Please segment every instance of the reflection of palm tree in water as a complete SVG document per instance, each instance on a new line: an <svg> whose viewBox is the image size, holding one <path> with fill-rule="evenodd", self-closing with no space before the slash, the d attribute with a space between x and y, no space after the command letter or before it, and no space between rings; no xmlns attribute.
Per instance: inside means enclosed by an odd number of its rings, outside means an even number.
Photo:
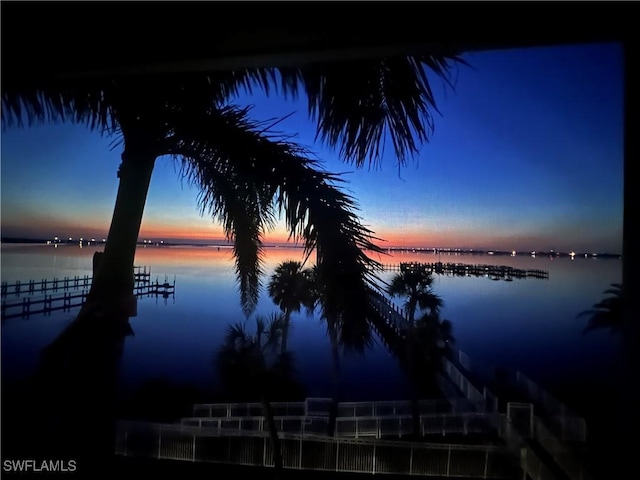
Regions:
<svg viewBox="0 0 640 480"><path fill-rule="evenodd" d="M215 360L221 383L227 394L237 401L260 401L268 428L274 455L274 466L277 477L283 468L280 441L271 404L274 398L286 396L291 386L296 384L293 380L293 360L290 352L282 352L281 345L285 328L284 315L273 314L268 320L257 316L255 332L250 332L243 323L228 326L224 342L218 351Z"/></svg>
<svg viewBox="0 0 640 480"><path fill-rule="evenodd" d="M439 390L436 379L437 372L441 370L441 365L442 359L448 355L452 346L455 342L453 335L451 321L440 318L440 314L435 312L427 312L416 321L414 333L415 338L414 355L415 364L413 370L421 374L417 380L419 389L422 385L425 389L424 393L429 396L438 394Z"/></svg>
<svg viewBox="0 0 640 480"><path fill-rule="evenodd" d="M419 394L419 379L417 375L417 363L420 346L416 335L417 327L415 319L415 315L418 308L426 311L425 317L421 318L423 326L421 332L430 334L433 329L433 323L437 321L442 302L441 298L433 292L432 287L434 278L430 272L421 268L410 268L402 271L394 276L389 284L387 291L392 296L406 299L405 308L407 314L406 351L406 361L412 393L411 398L412 403L413 435L417 437L420 433L420 422L418 398Z"/></svg>
<svg viewBox="0 0 640 480"><path fill-rule="evenodd" d="M92 322L74 323L42 351L38 369L33 379L36 398L29 399L37 402L37 410L28 414L44 420L36 430L23 429L45 458L53 458L57 455L75 459L79 469L86 473L104 471L111 465L115 447L117 384L120 363L126 337L133 335L128 316L121 312L107 312L103 310L92 314Z"/></svg>
<svg viewBox="0 0 640 480"><path fill-rule="evenodd" d="M267 290L274 303L278 305L284 314L284 328L282 340L282 352L286 351L289 330L290 318L292 313L301 311L301 307L306 307L309 313L313 310L315 298L313 297L314 289L311 269L302 269L302 263L295 261L286 261L278 265L270 279Z"/></svg>
<svg viewBox="0 0 640 480"><path fill-rule="evenodd" d="M609 329L614 333L621 333L623 328L623 316L622 285L618 283L612 283L610 288L602 292L609 295L597 303L590 309L579 313L577 317L590 316L587 326L583 329L583 333L588 333L594 330L601 329Z"/></svg>

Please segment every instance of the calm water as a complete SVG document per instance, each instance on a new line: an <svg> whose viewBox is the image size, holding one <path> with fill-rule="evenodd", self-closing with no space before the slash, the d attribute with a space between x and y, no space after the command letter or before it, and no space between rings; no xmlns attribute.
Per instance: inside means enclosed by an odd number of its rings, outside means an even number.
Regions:
<svg viewBox="0 0 640 480"><path fill-rule="evenodd" d="M445 300L444 316L453 323L457 347L469 355L473 364L490 370L502 366L521 371L548 388L559 392L571 385L583 384L595 388L608 387L619 370L618 338L606 331L581 335L586 319L575 316L599 300L610 283L620 281L622 264L619 259L582 259L441 255L442 262L488 263L549 270L549 280L526 279L508 282L479 278L436 276L435 291ZM240 308L230 249L215 247L138 247L135 264L152 267L152 278L176 277L176 299L139 299L137 316L130 319L135 335L127 338L122 361L121 382L124 391L151 379L163 377L176 382L191 383L214 393L217 382L212 360L229 324L245 320ZM1 250L2 281L26 280L91 274L92 255L96 247L4 245ZM39 350L52 340L74 317L77 309L67 313L55 312L49 316L10 319L2 323L2 381L19 378L30 373L35 367ZM345 399L389 399L408 398L407 384L395 360L377 340L375 346L363 356L348 356L343 361L340 376ZM325 396L331 393L330 349L324 326L320 318L293 314L289 345L295 356L298 378L306 385L309 396ZM289 248L267 249L264 268L268 276L282 260L301 260L302 250ZM388 264L409 261L438 262L437 254L397 252L379 259ZM278 310L263 291L256 314L269 314ZM393 273L383 273L381 278L390 279Z"/></svg>

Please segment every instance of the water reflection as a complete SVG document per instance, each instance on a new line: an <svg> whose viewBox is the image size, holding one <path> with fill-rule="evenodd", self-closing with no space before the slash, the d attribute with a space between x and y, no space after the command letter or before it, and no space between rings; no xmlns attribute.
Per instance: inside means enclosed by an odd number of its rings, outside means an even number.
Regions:
<svg viewBox="0 0 640 480"><path fill-rule="evenodd" d="M114 449L116 413L117 381L125 339L133 334L128 314L120 311L109 311L93 312L89 309L84 309L82 314L62 330L57 332L54 339L38 352L35 370L19 379L6 381L3 368L3 436L12 440L3 443L3 453L9 457L43 459L72 458L84 473L94 473L101 468L107 468Z"/></svg>
<svg viewBox="0 0 640 480"><path fill-rule="evenodd" d="M548 280L527 279L510 282L493 282L487 279L435 275L434 288L445 301L441 317L450 320L455 329L457 346L469 355L475 366L485 364L491 370L504 365L521 370L543 385L561 386L569 380L611 382L619 340L599 330L582 336L585 320L575 316L603 296L602 291L621 279L621 261L616 259L548 258L547 257L508 256L451 256L452 261L505 265L526 269L536 268L550 271ZM152 299L140 299L138 306L138 316L130 321L136 335L128 338L122 355L121 388L129 392L151 378L164 377L170 381L193 384L212 395L220 382L211 362L212 341L224 338L226 326L244 318L240 306L231 253L225 249L189 247L148 247L137 250L135 264L151 266L152 278L176 275L178 287L174 304L165 305ZM344 400L408 398L407 382L396 361L377 339L364 357L346 356L341 360ZM2 244L2 281L37 279L90 274L94 245L83 248L64 246L56 249L45 246L9 247ZM299 375L310 396L329 396L332 389L330 342L318 313L310 317L302 312L292 314L287 348L295 354ZM34 370L39 350L73 319L73 314L58 313L25 321L13 318L2 326L2 380L18 379ZM264 282L283 260L303 260L302 249L266 249ZM375 258L385 264L409 261L436 262L439 254L396 252ZM269 315L275 306L264 290L255 314ZM380 276L388 282L394 272L381 272ZM440 260L450 261L443 253Z"/></svg>

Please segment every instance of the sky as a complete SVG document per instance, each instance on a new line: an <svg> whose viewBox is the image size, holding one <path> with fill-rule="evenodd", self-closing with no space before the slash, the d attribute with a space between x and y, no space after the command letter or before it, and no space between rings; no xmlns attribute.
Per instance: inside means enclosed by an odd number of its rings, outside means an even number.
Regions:
<svg viewBox="0 0 640 480"><path fill-rule="evenodd" d="M458 65L453 73L454 90L431 74L432 86L440 113L434 113L435 130L429 142L420 146L418 154L399 170L393 150L387 146L380 167L358 169L341 161L337 152L315 141L315 126L308 116L306 101L254 93L233 99L237 105L253 105L252 117L265 120L292 114L277 127L313 151L327 171L344 172L345 188L358 202L361 221L376 234L382 247L444 247L527 251L542 250L619 253L622 249L623 177L623 50L617 43L475 52L463 56L470 66ZM76 238L106 238L116 197L121 149L112 139L78 124L46 125L3 129L1 136L1 232L3 237ZM196 190L180 180L174 163L166 157L156 160L139 239L214 241L224 238L220 225L199 211ZM265 238L266 243L285 242L287 235L283 221Z"/></svg>

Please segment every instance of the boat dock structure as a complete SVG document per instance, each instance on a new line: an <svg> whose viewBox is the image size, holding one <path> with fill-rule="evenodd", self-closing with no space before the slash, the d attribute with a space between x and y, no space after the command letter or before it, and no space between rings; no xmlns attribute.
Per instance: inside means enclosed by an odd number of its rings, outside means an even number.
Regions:
<svg viewBox="0 0 640 480"><path fill-rule="evenodd" d="M56 278L50 280L44 279L39 281L31 280L24 282L17 281L13 283L2 282L0 295L2 299L0 307L2 322L12 318L27 318L33 315L43 314L48 315L55 311L61 310L67 312L74 308L81 307L85 302L91 286L92 277L85 275L72 277ZM136 266L133 273L134 277L134 295L138 298L151 297L167 299L175 297L175 277L171 283L166 275L163 282L157 277L155 281L151 281L151 269L144 266Z"/></svg>
<svg viewBox="0 0 640 480"><path fill-rule="evenodd" d="M484 277L496 280L500 280L511 281L515 279L525 279L529 278L538 279L549 279L549 272L545 270L535 269L520 269L509 266L484 264L449 263L437 262L432 263L414 262L402 262L398 264L382 264L378 271L392 272L415 271L424 271L435 274L451 276Z"/></svg>

